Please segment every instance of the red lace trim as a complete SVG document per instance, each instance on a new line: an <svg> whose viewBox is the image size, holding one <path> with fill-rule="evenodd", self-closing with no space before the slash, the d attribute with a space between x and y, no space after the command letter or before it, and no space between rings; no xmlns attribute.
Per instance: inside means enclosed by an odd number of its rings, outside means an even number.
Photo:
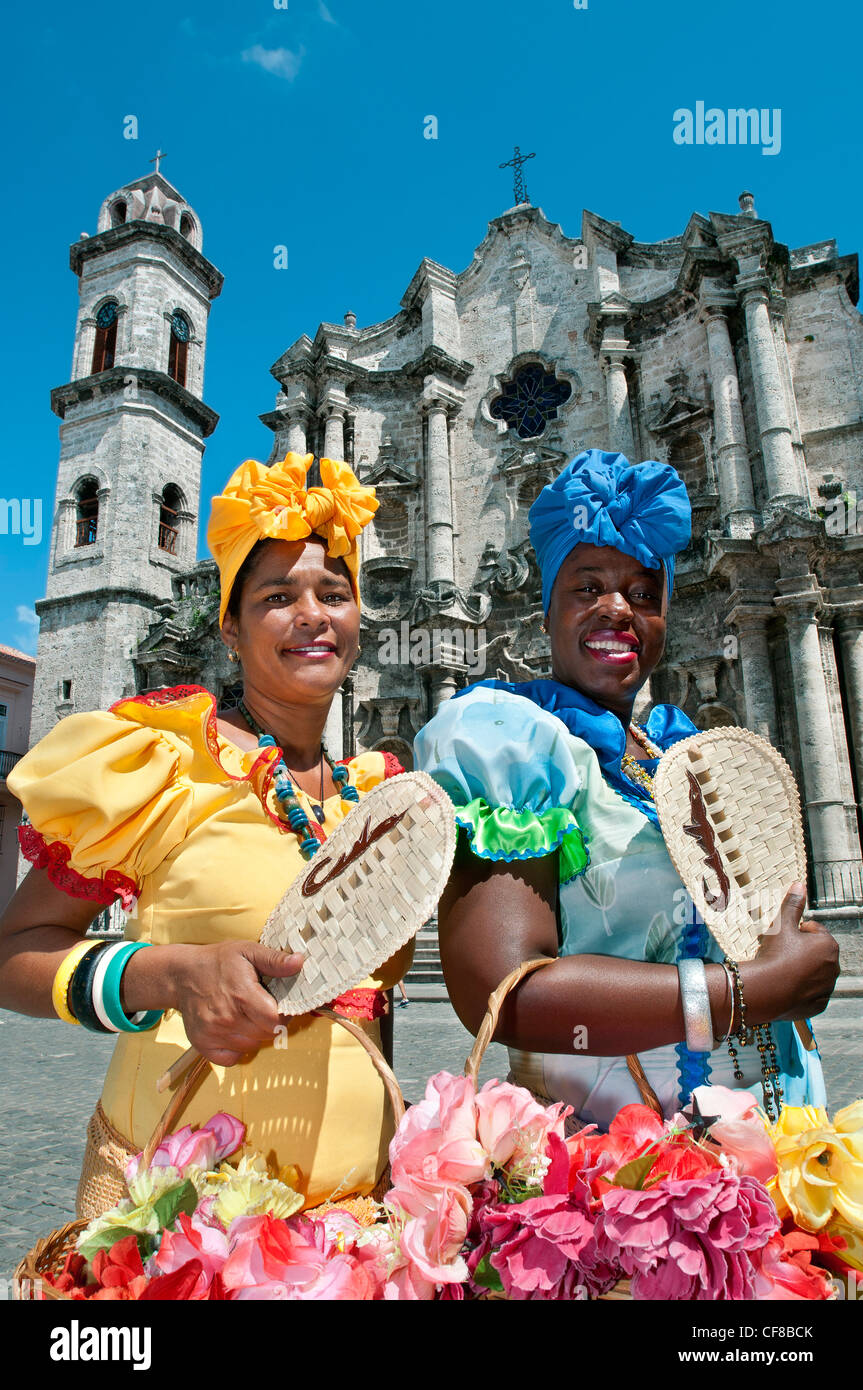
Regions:
<svg viewBox="0 0 863 1390"><path fill-rule="evenodd" d="M405 769L391 752L383 751L382 755L384 759L385 771L385 779L404 773Z"/></svg>
<svg viewBox="0 0 863 1390"><path fill-rule="evenodd" d="M362 1020L370 1021L383 1016L386 1012L386 996L383 991L371 988L360 988L347 991L331 1002L329 1006L334 1012L353 1021Z"/></svg>
<svg viewBox="0 0 863 1390"><path fill-rule="evenodd" d="M174 687L163 687L132 697L124 697L109 708L112 713L120 706L129 703L139 703L152 707L160 707L196 695L203 694L208 695L211 700L215 698L203 687L192 685L182 685Z"/></svg>
<svg viewBox="0 0 863 1390"><path fill-rule="evenodd" d="M381 755L384 760L384 775L386 779L399 774L404 773L405 769L394 755L388 752L380 750L375 751L381 751ZM336 765L342 765L347 766L353 759L347 759L344 758L336 760Z"/></svg>
<svg viewBox="0 0 863 1390"><path fill-rule="evenodd" d="M109 905L118 897L124 910L130 912L140 891L134 881L118 871L109 870L99 879L85 877L68 865L72 850L60 840L49 844L31 824L19 826L18 835L22 853L37 869L44 870L53 884L70 896Z"/></svg>

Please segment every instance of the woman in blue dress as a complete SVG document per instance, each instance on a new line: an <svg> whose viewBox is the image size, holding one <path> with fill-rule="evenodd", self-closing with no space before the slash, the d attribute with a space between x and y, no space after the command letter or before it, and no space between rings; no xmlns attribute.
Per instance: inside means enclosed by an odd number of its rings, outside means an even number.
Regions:
<svg viewBox="0 0 863 1390"><path fill-rule="evenodd" d="M685 487L673 467L652 461L633 466L621 455L592 450L578 455L540 495L530 512L531 537L541 570L553 679L516 684L488 680L467 688L445 704L416 738L417 766L432 774L453 799L462 831L455 868L439 908L440 953L451 1000L462 1022L475 1033L491 990L522 960L541 956L555 961L521 982L505 1006L496 1037L509 1046L513 1078L538 1094L570 1103L581 1121L606 1127L621 1105L640 1099L626 1056L635 1052L668 1117L687 1103L695 1086L706 1083L751 1089L769 1108L758 1047L733 1041L735 1062L724 1040L739 1027L741 989L749 1027L770 1025L782 1098L787 1104L826 1104L818 1051L806 1051L794 1022L825 1010L838 973L838 944L817 922L802 919L806 886L789 884L773 932L764 938L757 959L732 969L710 937L668 856L652 796L652 775L662 751L698 730L681 710L665 703L653 707L643 728L632 722L632 703L663 654L675 556L690 540L690 509Z"/></svg>

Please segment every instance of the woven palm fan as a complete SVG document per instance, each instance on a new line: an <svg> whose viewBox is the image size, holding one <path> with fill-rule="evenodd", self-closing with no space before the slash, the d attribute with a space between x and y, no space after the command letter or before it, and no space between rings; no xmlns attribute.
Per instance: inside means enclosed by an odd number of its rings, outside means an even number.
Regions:
<svg viewBox="0 0 863 1390"><path fill-rule="evenodd" d="M345 817L289 887L262 928L260 943L288 953L300 952L305 958L301 972L289 978L264 980L284 1016L316 1011L357 985L410 940L434 912L452 867L456 838L454 808L447 794L425 773L413 772L391 777L367 794ZM174 1085L199 1055L192 1047L156 1082L160 1091Z"/></svg>
<svg viewBox="0 0 863 1390"><path fill-rule="evenodd" d="M799 795L790 767L771 744L746 728L726 727L698 733L677 743L661 757L652 785L660 825L672 862L714 939L733 961L750 961L758 951L760 939L774 923L787 890L794 880L806 882L806 860Z"/></svg>
<svg viewBox="0 0 863 1390"><path fill-rule="evenodd" d="M345 818L288 889L262 929L261 943L282 951L303 953L306 962L298 975L266 982L283 1015L296 1015L312 1011L354 987L406 943L433 913L448 878L454 855L456 832L453 806L445 792L426 773L412 772L389 779L370 792Z"/></svg>

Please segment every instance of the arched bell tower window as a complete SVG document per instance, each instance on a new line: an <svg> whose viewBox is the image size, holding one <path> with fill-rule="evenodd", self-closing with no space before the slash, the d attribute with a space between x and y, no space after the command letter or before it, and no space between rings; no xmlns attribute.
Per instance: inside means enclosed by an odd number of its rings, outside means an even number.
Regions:
<svg viewBox="0 0 863 1390"><path fill-rule="evenodd" d="M78 487L75 530L75 546L79 547L94 544L97 538L99 511L98 485L95 479L90 478L83 481Z"/></svg>
<svg viewBox="0 0 863 1390"><path fill-rule="evenodd" d="M111 224L113 228L122 225L126 222L127 214L127 203L121 199L115 202L111 207Z"/></svg>
<svg viewBox="0 0 863 1390"><path fill-rule="evenodd" d="M183 213L180 220L180 233L189 240L192 240L194 235L194 222L189 214Z"/></svg>
<svg viewBox="0 0 863 1390"><path fill-rule="evenodd" d="M491 401L488 409L493 419L505 421L510 430L522 439L534 438L542 434L548 423L556 418L558 407L570 398L573 389L566 381L560 380L540 363L533 362L520 367L511 379L503 382L502 393Z"/></svg>
<svg viewBox="0 0 863 1390"><path fill-rule="evenodd" d="M158 547L172 555L177 555L179 530L179 514L182 498L179 490L174 484L167 484L163 491L160 507L158 539Z"/></svg>
<svg viewBox="0 0 863 1390"><path fill-rule="evenodd" d="M109 301L101 305L96 315L96 334L92 365L92 374L113 368L115 359L118 316L118 304L114 301Z"/></svg>
<svg viewBox="0 0 863 1390"><path fill-rule="evenodd" d="M191 336L191 331L189 323L185 316L178 310L172 314L171 319L168 371L169 375L183 387L186 383L188 343Z"/></svg>

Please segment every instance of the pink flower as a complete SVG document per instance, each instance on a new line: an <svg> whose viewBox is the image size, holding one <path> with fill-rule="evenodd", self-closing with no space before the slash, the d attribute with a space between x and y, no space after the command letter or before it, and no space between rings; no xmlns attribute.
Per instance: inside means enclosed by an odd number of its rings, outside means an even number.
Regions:
<svg viewBox="0 0 863 1390"><path fill-rule="evenodd" d="M413 1177L405 1179L385 1196L385 1205L401 1227L398 1238L401 1255L416 1271L422 1280L435 1284L464 1281L468 1275L467 1265L459 1253L467 1235L472 1208L471 1194L461 1185L454 1183L437 1183Z"/></svg>
<svg viewBox="0 0 863 1390"><path fill-rule="evenodd" d="M724 1152L735 1159L740 1172L747 1173L765 1183L776 1175L778 1167L775 1149L755 1097L746 1090L736 1091L720 1086L695 1087L694 1095L702 1115L721 1117L710 1127L709 1136Z"/></svg>
<svg viewBox="0 0 863 1390"><path fill-rule="evenodd" d="M195 1300L206 1299L214 1277L221 1272L228 1255L228 1238L222 1229L204 1223L196 1213L191 1217L181 1213L178 1219L180 1232L164 1231L159 1249L153 1258L155 1264L161 1272L167 1274L174 1273L191 1260L199 1261L201 1271L193 1293L188 1296Z"/></svg>
<svg viewBox="0 0 863 1390"><path fill-rule="evenodd" d="M476 1096L477 1134L479 1141L495 1169L503 1168L512 1161L544 1154L548 1136L551 1132L563 1139L565 1116L572 1110L559 1103L547 1108L538 1103L526 1089L509 1083L487 1082Z"/></svg>
<svg viewBox="0 0 863 1390"><path fill-rule="evenodd" d="M481 1144L477 1141L475 1087L469 1079L442 1072L429 1079L424 1100L407 1111L390 1145L390 1159L394 1185L398 1185L404 1176L414 1174L429 1180L469 1184L489 1176L489 1162Z"/></svg>
<svg viewBox="0 0 863 1390"><path fill-rule="evenodd" d="M819 1250L819 1241L817 1236L796 1229L786 1234L777 1234L771 1237L761 1252L761 1259L756 1278L756 1299L768 1301L787 1300L827 1300L834 1294L833 1285L826 1271L811 1264L812 1252Z"/></svg>
<svg viewBox="0 0 863 1390"><path fill-rule="evenodd" d="M775 1208L763 1184L748 1175L738 1176L718 1167L697 1177L679 1181L662 1180L642 1191L612 1186L602 1196L596 1227L601 1252L618 1259L624 1272L632 1277L632 1298L654 1300L753 1299L760 1250L779 1226Z"/></svg>
<svg viewBox="0 0 863 1390"><path fill-rule="evenodd" d="M186 1168L193 1166L209 1170L240 1147L245 1137L245 1126L233 1116L220 1111L195 1132L189 1125L166 1137L156 1149L150 1167L173 1166L183 1173ZM138 1154L127 1162L124 1174L128 1186L138 1174L142 1155Z"/></svg>
<svg viewBox="0 0 863 1390"><path fill-rule="evenodd" d="M366 1264L350 1253L333 1253L336 1236L331 1225L329 1233L323 1221L297 1217L284 1220L267 1216L240 1217L232 1223L229 1239L230 1252L222 1271L222 1281L228 1297L237 1300L365 1300L374 1298L376 1283Z"/></svg>
<svg viewBox="0 0 863 1390"><path fill-rule="evenodd" d="M393 1270L384 1288L384 1300L389 1301L432 1301L435 1297L436 1289L434 1283L422 1278L415 1266L407 1262L398 1264ZM459 1286L444 1285L445 1289Z"/></svg>
<svg viewBox="0 0 863 1390"><path fill-rule="evenodd" d="M491 1245L490 1264L500 1275L506 1295L513 1300L570 1300L587 1295L587 1288L603 1292L621 1276L614 1258L599 1251L594 1234L594 1222L585 1205L572 1195L557 1194L527 1200L517 1204L488 1205L483 1211L480 1224ZM471 1266L476 1271L477 1261L472 1257Z"/></svg>

